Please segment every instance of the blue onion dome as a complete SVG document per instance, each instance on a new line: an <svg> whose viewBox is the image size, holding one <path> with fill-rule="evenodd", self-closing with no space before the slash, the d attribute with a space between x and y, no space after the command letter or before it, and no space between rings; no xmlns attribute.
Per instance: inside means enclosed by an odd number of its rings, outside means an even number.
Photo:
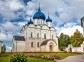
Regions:
<svg viewBox="0 0 84 62"><path fill-rule="evenodd" d="M47 17L46 22L52 22L52 20L48 15L48 19Z"/></svg>
<svg viewBox="0 0 84 62"><path fill-rule="evenodd" d="M30 22L29 20L28 25L33 24L34 24L32 20L31 19L30 17Z"/></svg>
<svg viewBox="0 0 84 62"><path fill-rule="evenodd" d="M39 7L37 12L34 14L33 19L41 19L45 20L46 18L43 12L42 13L40 8L41 7Z"/></svg>

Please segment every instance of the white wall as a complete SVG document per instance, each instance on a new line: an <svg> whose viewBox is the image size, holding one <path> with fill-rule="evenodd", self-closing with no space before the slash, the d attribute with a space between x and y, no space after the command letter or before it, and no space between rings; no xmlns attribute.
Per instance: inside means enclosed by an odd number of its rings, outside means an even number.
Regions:
<svg viewBox="0 0 84 62"><path fill-rule="evenodd" d="M11 51L16 52L25 52L25 41L15 41L14 39L13 44L13 48L12 46L13 50Z"/></svg>
<svg viewBox="0 0 84 62"><path fill-rule="evenodd" d="M56 32L54 28L49 29L49 26L51 26L51 24L50 22L48 26L45 21L41 19L37 20L39 19L35 19L34 22L35 25L39 24L41 25L35 26L32 25L26 26L27 27L23 29L22 34L26 39L25 43L21 41L17 41L18 47L17 46L18 50L18 51L22 51L24 50L22 49L26 49L24 51L26 52L33 52L37 51L37 52L41 51L41 48L43 52L44 51L49 52L49 46L47 45L48 46L37 47L37 43L39 42L41 44L44 40L48 39L54 39L56 43L56 45L54 45L54 50L52 51L56 52L58 49L58 38L56 36ZM15 49L16 45L16 41L14 39L14 48L15 50L13 51L16 51L16 47ZM34 44L34 47L31 47L31 42L35 43ZM46 32L46 39L44 39L44 35ZM39 38L37 38L37 34L39 33ZM32 36L33 36L31 39L31 33L32 31ZM53 38L52 37L53 34ZM25 47L26 48L24 48L24 47ZM20 49L21 49L21 50L20 50Z"/></svg>
<svg viewBox="0 0 84 62"><path fill-rule="evenodd" d="M52 23L51 22L47 22L47 25L50 27L52 27Z"/></svg>

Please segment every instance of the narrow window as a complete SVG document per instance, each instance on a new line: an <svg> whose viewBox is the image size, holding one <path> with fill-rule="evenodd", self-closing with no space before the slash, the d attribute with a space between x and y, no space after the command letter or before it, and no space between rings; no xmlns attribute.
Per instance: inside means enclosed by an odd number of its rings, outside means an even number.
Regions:
<svg viewBox="0 0 84 62"><path fill-rule="evenodd" d="M27 37L27 32L26 34L26 39Z"/></svg>
<svg viewBox="0 0 84 62"><path fill-rule="evenodd" d="M32 31L31 33L31 37L33 37Z"/></svg>
<svg viewBox="0 0 84 62"><path fill-rule="evenodd" d="M37 33L37 38L39 38L39 33Z"/></svg>
<svg viewBox="0 0 84 62"><path fill-rule="evenodd" d="M33 44L35 43L31 42L31 47L33 47Z"/></svg>
<svg viewBox="0 0 84 62"><path fill-rule="evenodd" d="M53 36L52 34L52 38L53 40Z"/></svg>
<svg viewBox="0 0 84 62"><path fill-rule="evenodd" d="M37 44L37 47L39 47L39 41Z"/></svg>
<svg viewBox="0 0 84 62"><path fill-rule="evenodd" d="M46 39L46 32L44 35L44 39Z"/></svg>

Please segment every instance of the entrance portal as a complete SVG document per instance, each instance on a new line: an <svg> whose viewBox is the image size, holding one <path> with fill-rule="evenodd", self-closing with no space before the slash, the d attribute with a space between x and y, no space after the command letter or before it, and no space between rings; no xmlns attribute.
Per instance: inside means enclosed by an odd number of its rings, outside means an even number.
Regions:
<svg viewBox="0 0 84 62"><path fill-rule="evenodd" d="M53 45L50 45L49 48L50 48L50 52L54 51L53 50Z"/></svg>
<svg viewBox="0 0 84 62"><path fill-rule="evenodd" d="M72 48L70 48L70 52L72 52Z"/></svg>

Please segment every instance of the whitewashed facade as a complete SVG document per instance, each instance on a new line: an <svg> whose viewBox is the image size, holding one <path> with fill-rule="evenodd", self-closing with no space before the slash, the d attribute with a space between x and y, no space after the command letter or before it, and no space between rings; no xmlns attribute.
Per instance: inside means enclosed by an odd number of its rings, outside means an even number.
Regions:
<svg viewBox="0 0 84 62"><path fill-rule="evenodd" d="M24 25L21 30L21 34L25 39L25 41L20 41L20 38L17 42L13 37L13 47L12 51L15 52L57 52L58 50L58 39L56 35L56 30L52 25L52 20L49 16L49 14L47 20L44 14L44 13L41 12L40 7L39 7L38 11L34 14L33 19L34 20L29 19L31 20L26 24L25 23L25 27Z"/></svg>
<svg viewBox="0 0 84 62"><path fill-rule="evenodd" d="M84 42L79 46L81 47L73 47L71 44L69 45L68 46L65 50L65 51L70 52L75 52L84 53Z"/></svg>

